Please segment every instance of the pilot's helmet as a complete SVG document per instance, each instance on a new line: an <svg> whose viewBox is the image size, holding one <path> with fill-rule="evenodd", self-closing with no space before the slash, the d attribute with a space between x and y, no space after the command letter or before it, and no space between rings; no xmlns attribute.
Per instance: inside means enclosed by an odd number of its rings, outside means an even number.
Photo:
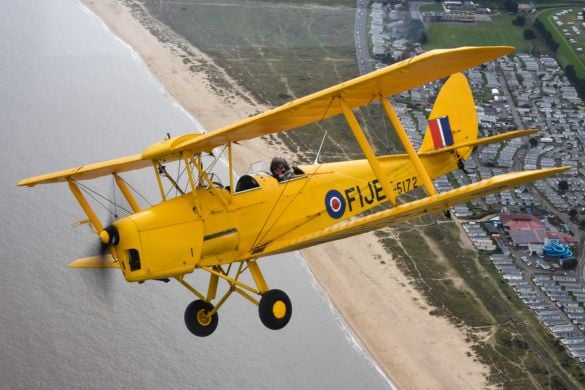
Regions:
<svg viewBox="0 0 585 390"><path fill-rule="evenodd" d="M290 168L290 167L288 163L284 158L280 157L274 157L271 162L270 167L270 171L273 172L278 168L282 166L287 172Z"/></svg>

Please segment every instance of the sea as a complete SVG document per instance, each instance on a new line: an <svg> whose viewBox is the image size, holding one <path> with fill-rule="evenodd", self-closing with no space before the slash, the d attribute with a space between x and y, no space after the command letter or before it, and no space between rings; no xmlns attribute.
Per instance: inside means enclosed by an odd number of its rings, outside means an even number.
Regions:
<svg viewBox="0 0 585 390"><path fill-rule="evenodd" d="M297 252L260 260L270 287L286 291L294 304L291 322L281 331L271 331L261 324L255 306L236 294L219 311L219 326L213 335L201 339L190 334L183 323L184 308L196 298L176 281L127 284L118 270L77 270L66 268L71 260L97 253L97 239L86 224L76 224L86 218L64 183L31 188L15 186L22 178L138 153L147 146L171 135L204 131L203 127L174 100L162 84L154 77L134 50L110 32L103 22L77 0L21 0L0 2L0 156L2 163L0 205L0 389L386 389L395 387L361 346L336 311ZM91 184L95 193L114 192L111 177ZM112 213L112 207L95 195L96 210L103 219ZM190 281L205 291L205 277L194 275ZM138 189L148 194L153 186L143 185L139 174Z"/></svg>

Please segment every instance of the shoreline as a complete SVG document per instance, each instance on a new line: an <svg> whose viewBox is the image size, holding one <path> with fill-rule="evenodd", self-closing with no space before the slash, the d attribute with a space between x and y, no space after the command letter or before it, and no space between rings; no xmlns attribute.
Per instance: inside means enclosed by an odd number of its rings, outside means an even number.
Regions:
<svg viewBox="0 0 585 390"><path fill-rule="evenodd" d="M431 308L405 277L372 233L306 249L301 252L307 266L341 317L388 378L399 387L411 389L444 388L485 388L489 368L475 360L470 344L465 341L465 334L446 319L430 315ZM216 129L268 108L256 102L223 72L224 82L237 91L235 95L226 96L216 89L205 74L192 72L180 57L187 54L195 63L213 67L213 60L192 46L188 47L188 53L176 44L164 43L147 29L132 13L127 4L123 5L114 0L95 1L81 0L85 5L102 20L111 31L135 50L155 77L161 82L177 102L207 129ZM281 147L269 145L260 138L243 142L234 154L237 166L244 168L259 158L268 156L266 149L285 154Z"/></svg>

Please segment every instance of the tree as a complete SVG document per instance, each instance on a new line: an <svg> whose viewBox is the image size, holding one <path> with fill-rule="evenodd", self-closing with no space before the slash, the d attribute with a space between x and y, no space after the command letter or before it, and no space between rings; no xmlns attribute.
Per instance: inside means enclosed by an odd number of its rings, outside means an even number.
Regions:
<svg viewBox="0 0 585 390"><path fill-rule="evenodd" d="M529 137L529 142L531 147L535 147L537 146L539 141L538 140L536 137L531 137L530 139Z"/></svg>
<svg viewBox="0 0 585 390"><path fill-rule="evenodd" d="M518 5L517 1L511 0L506 0L504 3L504 8L509 12L514 14L518 12Z"/></svg>
<svg viewBox="0 0 585 390"><path fill-rule="evenodd" d="M559 192L564 193L569 189L569 183L565 180L560 180L558 184L558 188Z"/></svg>
<svg viewBox="0 0 585 390"><path fill-rule="evenodd" d="M512 22L513 25L521 27L525 25L526 23L526 18L523 16L517 16Z"/></svg>
<svg viewBox="0 0 585 390"><path fill-rule="evenodd" d="M571 219L575 218L578 214L578 213L577 209L573 208L569 210L568 214L571 218Z"/></svg>
<svg viewBox="0 0 585 390"><path fill-rule="evenodd" d="M389 51L383 55L376 57L378 58L384 63L388 65L392 64L396 61L395 60Z"/></svg>
<svg viewBox="0 0 585 390"><path fill-rule="evenodd" d="M551 50L551 51L556 52L557 48L558 50L559 45L554 39L551 33L546 28L542 22L540 20L536 19L533 24L534 27L539 33L543 38Z"/></svg>
<svg viewBox="0 0 585 390"><path fill-rule="evenodd" d="M525 39L527 40L531 40L536 38L536 36L535 32L531 29L525 29L523 33Z"/></svg>
<svg viewBox="0 0 585 390"><path fill-rule="evenodd" d="M577 75L573 65L570 64L566 66L564 71L567 78L572 82L576 80L577 79Z"/></svg>
<svg viewBox="0 0 585 390"><path fill-rule="evenodd" d="M421 20L413 19L408 23L407 28L406 37L410 42L419 43L423 43L423 40L427 39L425 32L424 24Z"/></svg>

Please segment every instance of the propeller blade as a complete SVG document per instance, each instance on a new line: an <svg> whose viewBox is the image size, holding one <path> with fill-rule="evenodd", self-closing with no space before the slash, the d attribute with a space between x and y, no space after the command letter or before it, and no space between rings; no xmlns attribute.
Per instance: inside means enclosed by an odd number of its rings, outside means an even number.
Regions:
<svg viewBox="0 0 585 390"><path fill-rule="evenodd" d="M114 260L115 252L113 246L119 244L119 236L117 228L113 225L113 221L107 221L110 223L102 231L98 233L99 239L97 246L92 252L98 255L77 259L69 264L69 268L92 268L98 271L92 275L92 282L95 288L106 301L111 304L111 297L112 275L108 268L120 268L119 263Z"/></svg>
<svg viewBox="0 0 585 390"><path fill-rule="evenodd" d="M71 262L68 266L70 268L95 268L93 269L102 268L120 268L119 264L109 253L104 256L93 256L82 258L77 259Z"/></svg>

